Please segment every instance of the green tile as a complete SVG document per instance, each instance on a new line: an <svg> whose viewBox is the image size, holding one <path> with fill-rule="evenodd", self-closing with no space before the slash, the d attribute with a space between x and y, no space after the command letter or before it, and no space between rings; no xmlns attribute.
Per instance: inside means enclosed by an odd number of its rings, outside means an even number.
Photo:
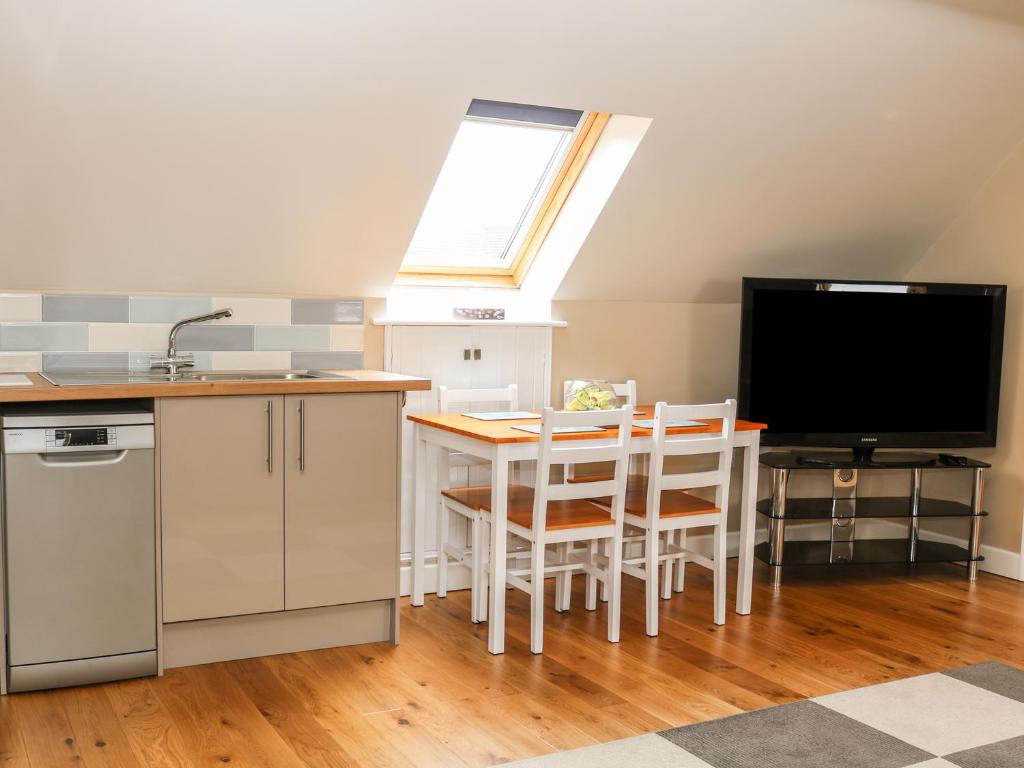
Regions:
<svg viewBox="0 0 1024 768"><path fill-rule="evenodd" d="M286 351L314 351L330 349L330 330L329 326L301 325L299 326L256 326L255 333L255 349L267 351L275 350Z"/></svg>
<svg viewBox="0 0 1024 768"><path fill-rule="evenodd" d="M212 298L154 296L131 296L129 304L130 323L173 323L186 318L208 313L212 311Z"/></svg>

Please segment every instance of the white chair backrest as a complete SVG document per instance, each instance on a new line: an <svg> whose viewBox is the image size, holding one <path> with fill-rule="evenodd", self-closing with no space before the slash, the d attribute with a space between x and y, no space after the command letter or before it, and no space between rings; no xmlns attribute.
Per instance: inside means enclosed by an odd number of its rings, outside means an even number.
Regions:
<svg viewBox="0 0 1024 768"><path fill-rule="evenodd" d="M544 530L547 501L582 499L609 496L613 498L613 517L621 522L626 489L633 414L633 407L627 406L620 409L575 412L555 411L550 408L544 409L541 424L534 513L536 530ZM552 465L585 464L593 462L615 462L613 479L586 483L550 482ZM609 437L582 439L578 436L554 434L558 427L616 427L616 433Z"/></svg>
<svg viewBox="0 0 1024 768"><path fill-rule="evenodd" d="M445 414L455 406L460 406L478 403L501 403L506 404L509 411L519 410L518 397L518 389L516 384L511 384L506 387L469 389L450 389L444 385L438 386L438 411Z"/></svg>
<svg viewBox="0 0 1024 768"><path fill-rule="evenodd" d="M637 386L635 380L630 379L622 383L611 383L616 396L625 402L622 404L637 405ZM563 380L563 404L568 396L573 380Z"/></svg>
<svg viewBox="0 0 1024 768"><path fill-rule="evenodd" d="M669 405L664 402L656 403L653 429L648 502L649 515L660 503L660 492L664 490L692 489L716 487L716 506L724 510L723 503L727 504L732 467L737 405L735 400L731 399L721 403L698 405ZM712 471L665 473L665 457L670 456L689 456L718 454L718 467ZM721 420L721 429L710 433L667 434L672 422L683 420L707 422Z"/></svg>

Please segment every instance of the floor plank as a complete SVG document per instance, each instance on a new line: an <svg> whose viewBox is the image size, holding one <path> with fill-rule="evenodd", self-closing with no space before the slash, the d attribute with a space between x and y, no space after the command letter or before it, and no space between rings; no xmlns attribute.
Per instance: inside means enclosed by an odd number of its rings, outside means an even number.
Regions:
<svg viewBox="0 0 1024 768"><path fill-rule="evenodd" d="M780 591L768 587L765 568L757 566L753 615L729 617L725 628L711 624L711 584L709 574L691 566L685 593L661 602L660 637L645 637L643 586L626 578L621 643L607 644L605 606L592 613L583 610L582 579L575 580L572 611L560 615L550 609L553 592L549 587L544 656L529 653L529 597L515 590L509 592L507 653L497 658L486 652L486 625L470 624L468 592L452 592L444 601L429 595L423 608L402 607L402 645L375 644L171 670L165 677L0 699L0 768L49 768L66 765L106 768L225 766L300 768L482 766L606 741L802 698L993 659L1024 667L1024 584L986 575L970 586L955 565L870 571L814 569L788 574Z"/></svg>

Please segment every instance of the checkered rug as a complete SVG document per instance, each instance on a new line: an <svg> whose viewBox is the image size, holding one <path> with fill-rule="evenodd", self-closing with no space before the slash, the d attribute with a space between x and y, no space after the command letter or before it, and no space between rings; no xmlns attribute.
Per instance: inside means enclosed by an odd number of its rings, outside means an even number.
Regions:
<svg viewBox="0 0 1024 768"><path fill-rule="evenodd" d="M796 768L1024 768L1024 671L995 662L896 681L614 742L513 763L520 768Z"/></svg>

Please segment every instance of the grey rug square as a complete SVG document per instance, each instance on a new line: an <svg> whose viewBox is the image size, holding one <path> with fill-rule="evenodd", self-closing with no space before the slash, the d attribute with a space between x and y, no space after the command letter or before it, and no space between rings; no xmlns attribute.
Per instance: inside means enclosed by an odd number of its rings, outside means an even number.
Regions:
<svg viewBox="0 0 1024 768"><path fill-rule="evenodd" d="M661 736L717 768L905 768L937 757L896 738L811 701L801 701L722 719L661 732Z"/></svg>
<svg viewBox="0 0 1024 768"><path fill-rule="evenodd" d="M998 662L989 662L947 671L945 675L1020 702L1024 702L1024 671Z"/></svg>
<svg viewBox="0 0 1024 768"><path fill-rule="evenodd" d="M1024 764L1024 737L1019 737L975 748L944 757L947 761L962 768L1021 768Z"/></svg>

